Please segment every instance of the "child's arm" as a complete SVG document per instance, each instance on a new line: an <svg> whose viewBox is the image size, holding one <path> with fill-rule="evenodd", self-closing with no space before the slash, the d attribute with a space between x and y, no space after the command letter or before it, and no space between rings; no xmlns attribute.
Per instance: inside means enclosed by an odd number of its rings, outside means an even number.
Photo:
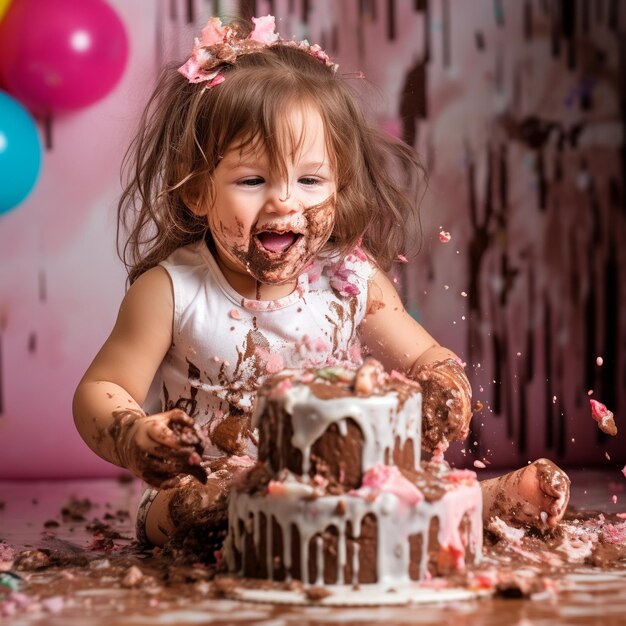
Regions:
<svg viewBox="0 0 626 626"><path fill-rule="evenodd" d="M458 357L450 350L442 346L419 324L406 311L395 288L383 273L377 272L369 282L367 313L359 328L359 334L368 352L382 363L387 370L395 369L420 382L423 389L423 447L429 450L445 450L452 439L463 439L467 436L471 417L471 387Z"/></svg>
<svg viewBox="0 0 626 626"><path fill-rule="evenodd" d="M73 410L76 427L85 441L96 454L116 465L123 467L155 486L165 486L179 473L195 473L199 468L200 457L188 446L182 444L176 432L194 427L194 421L181 410L177 410L146 416L141 407L156 372L172 342L173 298L169 277L163 268L157 267L146 272L129 289L123 301L113 330L80 382L74 396Z"/></svg>

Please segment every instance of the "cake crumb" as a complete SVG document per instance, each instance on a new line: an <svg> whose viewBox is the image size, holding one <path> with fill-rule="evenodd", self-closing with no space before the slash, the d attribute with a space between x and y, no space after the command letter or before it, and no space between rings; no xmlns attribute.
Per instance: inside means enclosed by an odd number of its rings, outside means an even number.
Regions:
<svg viewBox="0 0 626 626"><path fill-rule="evenodd" d="M304 593L307 599L314 602L318 602L331 595L332 595L332 592L326 588L318 586L308 587L304 589Z"/></svg>

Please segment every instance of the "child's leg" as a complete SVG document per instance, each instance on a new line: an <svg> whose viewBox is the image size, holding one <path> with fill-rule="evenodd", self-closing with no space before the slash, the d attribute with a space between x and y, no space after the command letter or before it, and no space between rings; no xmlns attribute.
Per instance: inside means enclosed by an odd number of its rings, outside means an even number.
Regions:
<svg viewBox="0 0 626 626"><path fill-rule="evenodd" d="M527 466L498 477L480 482L483 495L483 518L485 523L496 516L508 523L520 524L543 529L555 527L562 517L569 501L570 481L566 474L557 466L547 459L539 459Z"/></svg>
<svg viewBox="0 0 626 626"><path fill-rule="evenodd" d="M162 547L178 528L204 528L209 532L213 529L217 529L227 524L227 509L228 495L235 481L248 469L253 465L253 461L247 457L230 457L216 460L205 465L208 475L206 484L202 484L192 476L183 476L176 487L160 490L153 499L145 516L145 536L150 543Z"/></svg>
<svg viewBox="0 0 626 626"><path fill-rule="evenodd" d="M169 505L173 490L160 490L150 505L145 517L144 528L145 537L150 544L161 547L163 546L175 528L175 526L169 514Z"/></svg>
<svg viewBox="0 0 626 626"><path fill-rule="evenodd" d="M152 502L145 517L145 536L150 543L157 546L163 546L179 526L187 528L205 526L209 528L213 525L217 526L225 521L227 513L227 495L231 481L219 480L214 474L209 476L207 483L204 485L190 476L183 477L178 486L168 489L160 490Z"/></svg>

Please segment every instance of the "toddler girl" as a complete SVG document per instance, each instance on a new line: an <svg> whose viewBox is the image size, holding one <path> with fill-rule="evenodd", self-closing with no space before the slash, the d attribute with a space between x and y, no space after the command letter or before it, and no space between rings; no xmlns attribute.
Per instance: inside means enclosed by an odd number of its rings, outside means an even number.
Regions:
<svg viewBox="0 0 626 626"><path fill-rule="evenodd" d="M131 177L119 205L120 225L130 233L123 250L130 283L113 330L78 386L74 403L75 423L88 445L100 456L131 471L151 486L144 494L138 520L139 539L162 545L176 528L203 525L218 528L224 521L226 492L235 477L252 464L257 442L249 421L261 376L287 368L361 363L361 350L421 383L424 390L424 446L433 453L444 451L450 440L466 438L471 414L471 388L458 358L432 338L406 311L386 273L407 245L407 234L415 225L420 166L410 148L378 132L365 118L347 84L319 46L281 40L274 31L274 18L266 15L249 25L210 19L187 62L177 72L166 69L143 116L141 129L133 144Z"/></svg>

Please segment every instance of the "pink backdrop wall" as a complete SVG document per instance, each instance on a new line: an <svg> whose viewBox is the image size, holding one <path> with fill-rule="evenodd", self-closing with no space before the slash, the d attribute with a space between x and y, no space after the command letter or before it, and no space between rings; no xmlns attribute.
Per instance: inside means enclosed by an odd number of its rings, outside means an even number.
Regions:
<svg viewBox="0 0 626 626"><path fill-rule="evenodd" d="M346 74L363 70L369 82L354 80L379 124L415 145L429 170L430 183L423 201L424 249L418 258L400 269L401 287L409 308L440 341L457 350L468 363L477 397L485 403L468 446L457 446L455 462L469 466L474 458L486 459L494 466L518 465L544 454L565 465L624 465L626 457L622 431L611 442L599 434L588 409L588 389L615 412L618 425L626 403L625 228L623 137L625 54L619 43L626 11L613 1L570 2L575 14L559 12L560 3L527 0L412 0L276 1L241 2L244 11L277 14L280 34L321 42ZM232 15L240 3L193 0L108 0L124 23L130 42L130 58L122 79L113 92L89 108L52 120L52 145L45 153L41 178L33 194L15 210L0 218L0 478L115 475L118 469L95 458L75 432L71 416L71 399L76 383L112 327L126 279L115 253L115 216L121 158L162 61L183 57L200 27L214 10ZM437 236L441 228L451 233L451 242L442 245Z"/></svg>

